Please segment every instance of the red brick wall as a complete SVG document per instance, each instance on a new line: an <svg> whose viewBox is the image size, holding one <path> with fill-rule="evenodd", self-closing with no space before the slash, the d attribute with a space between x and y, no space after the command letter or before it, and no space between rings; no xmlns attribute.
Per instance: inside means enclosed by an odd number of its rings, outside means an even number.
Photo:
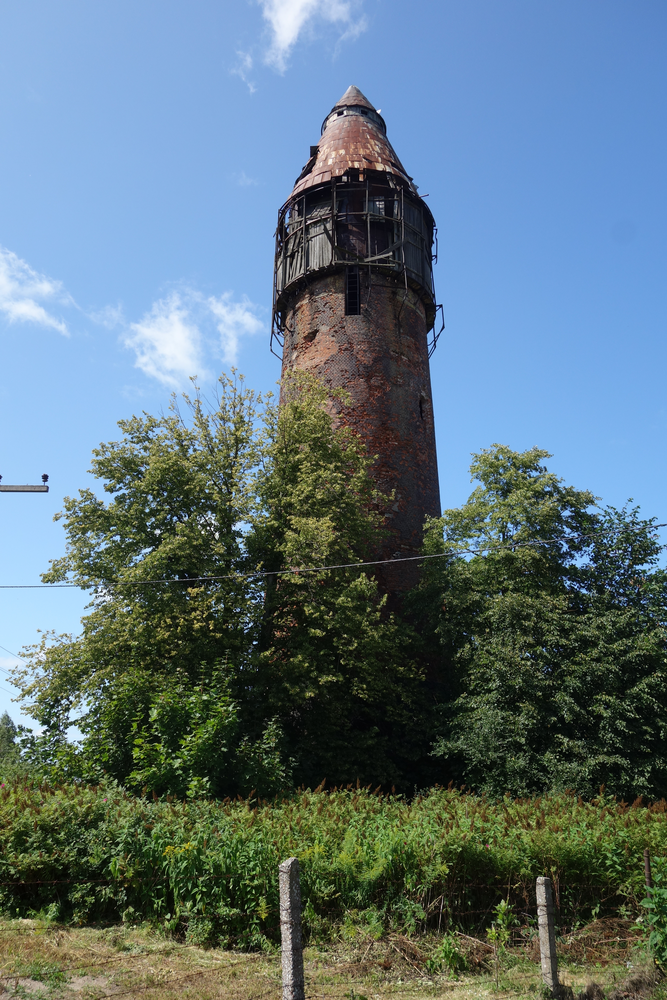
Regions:
<svg viewBox="0 0 667 1000"><path fill-rule="evenodd" d="M376 480L382 492L396 491L389 523L391 534L378 557L385 558L418 554L422 541L422 526L426 515L439 516L440 506L424 305L413 289L406 289L403 280L362 270L361 316L345 316L344 273L340 271L314 280L291 297L285 313L285 336L283 370L300 369L311 371L332 388L343 387L351 394L352 404L341 411L341 418L363 438L370 453L379 455L373 468ZM392 591L402 590L414 584L418 573L417 563L407 563L382 573L385 588Z"/></svg>

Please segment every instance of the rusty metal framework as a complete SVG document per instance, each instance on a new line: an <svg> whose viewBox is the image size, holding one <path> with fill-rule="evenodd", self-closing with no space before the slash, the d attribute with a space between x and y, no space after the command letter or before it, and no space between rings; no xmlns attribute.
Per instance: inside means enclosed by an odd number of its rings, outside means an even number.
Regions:
<svg viewBox="0 0 667 1000"><path fill-rule="evenodd" d="M434 239L437 247L437 232L431 212L422 200L410 193L389 173L369 175L359 171L349 171L347 175L332 178L330 184L323 184L292 197L280 209L276 233L271 340L271 350L275 355L274 343L283 347L285 295L318 274L352 265L402 277L406 288L411 287L419 294L426 308L428 330L434 330L437 311L432 267L438 255L433 253ZM445 319L429 345L429 355L434 350Z"/></svg>

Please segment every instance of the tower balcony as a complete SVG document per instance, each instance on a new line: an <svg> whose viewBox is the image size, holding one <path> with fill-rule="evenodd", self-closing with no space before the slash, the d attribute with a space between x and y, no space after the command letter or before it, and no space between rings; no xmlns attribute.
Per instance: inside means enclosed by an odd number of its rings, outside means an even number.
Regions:
<svg viewBox="0 0 667 1000"><path fill-rule="evenodd" d="M396 276L397 281L413 288L424 303L428 331L434 327L436 308L433 274L433 245L436 234L433 217L423 200L392 173L349 169L343 176L331 176L330 181L293 195L279 211L275 249L272 335L281 344L284 325L285 306L291 297L312 280L326 272L353 267Z"/></svg>

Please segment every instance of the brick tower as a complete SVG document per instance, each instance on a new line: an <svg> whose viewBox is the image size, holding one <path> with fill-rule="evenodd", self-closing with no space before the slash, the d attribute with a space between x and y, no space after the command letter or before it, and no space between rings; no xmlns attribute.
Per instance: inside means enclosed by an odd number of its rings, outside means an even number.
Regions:
<svg viewBox="0 0 667 1000"><path fill-rule="evenodd" d="M437 337L433 332L437 310L432 275L434 219L388 141L383 117L356 87L351 86L324 120L320 142L310 148L310 156L277 220L272 343L281 345L283 370L300 369L314 373L326 386L346 388L352 401L339 415L364 440L370 453L378 456L372 470L382 492L396 491L389 524L390 534L377 558L409 557L419 552L425 515L439 516L440 508L429 358ZM412 585L418 576L417 563L405 563L384 569L380 576L386 590L398 592Z"/></svg>

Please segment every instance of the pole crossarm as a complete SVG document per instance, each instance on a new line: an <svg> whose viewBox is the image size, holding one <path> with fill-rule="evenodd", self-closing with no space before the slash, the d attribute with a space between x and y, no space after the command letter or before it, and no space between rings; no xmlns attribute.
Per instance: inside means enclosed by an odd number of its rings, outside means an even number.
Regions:
<svg viewBox="0 0 667 1000"><path fill-rule="evenodd" d="M0 484L0 492L18 492L45 493L49 493L49 487L46 485L32 485L28 484L24 485L6 485Z"/></svg>

